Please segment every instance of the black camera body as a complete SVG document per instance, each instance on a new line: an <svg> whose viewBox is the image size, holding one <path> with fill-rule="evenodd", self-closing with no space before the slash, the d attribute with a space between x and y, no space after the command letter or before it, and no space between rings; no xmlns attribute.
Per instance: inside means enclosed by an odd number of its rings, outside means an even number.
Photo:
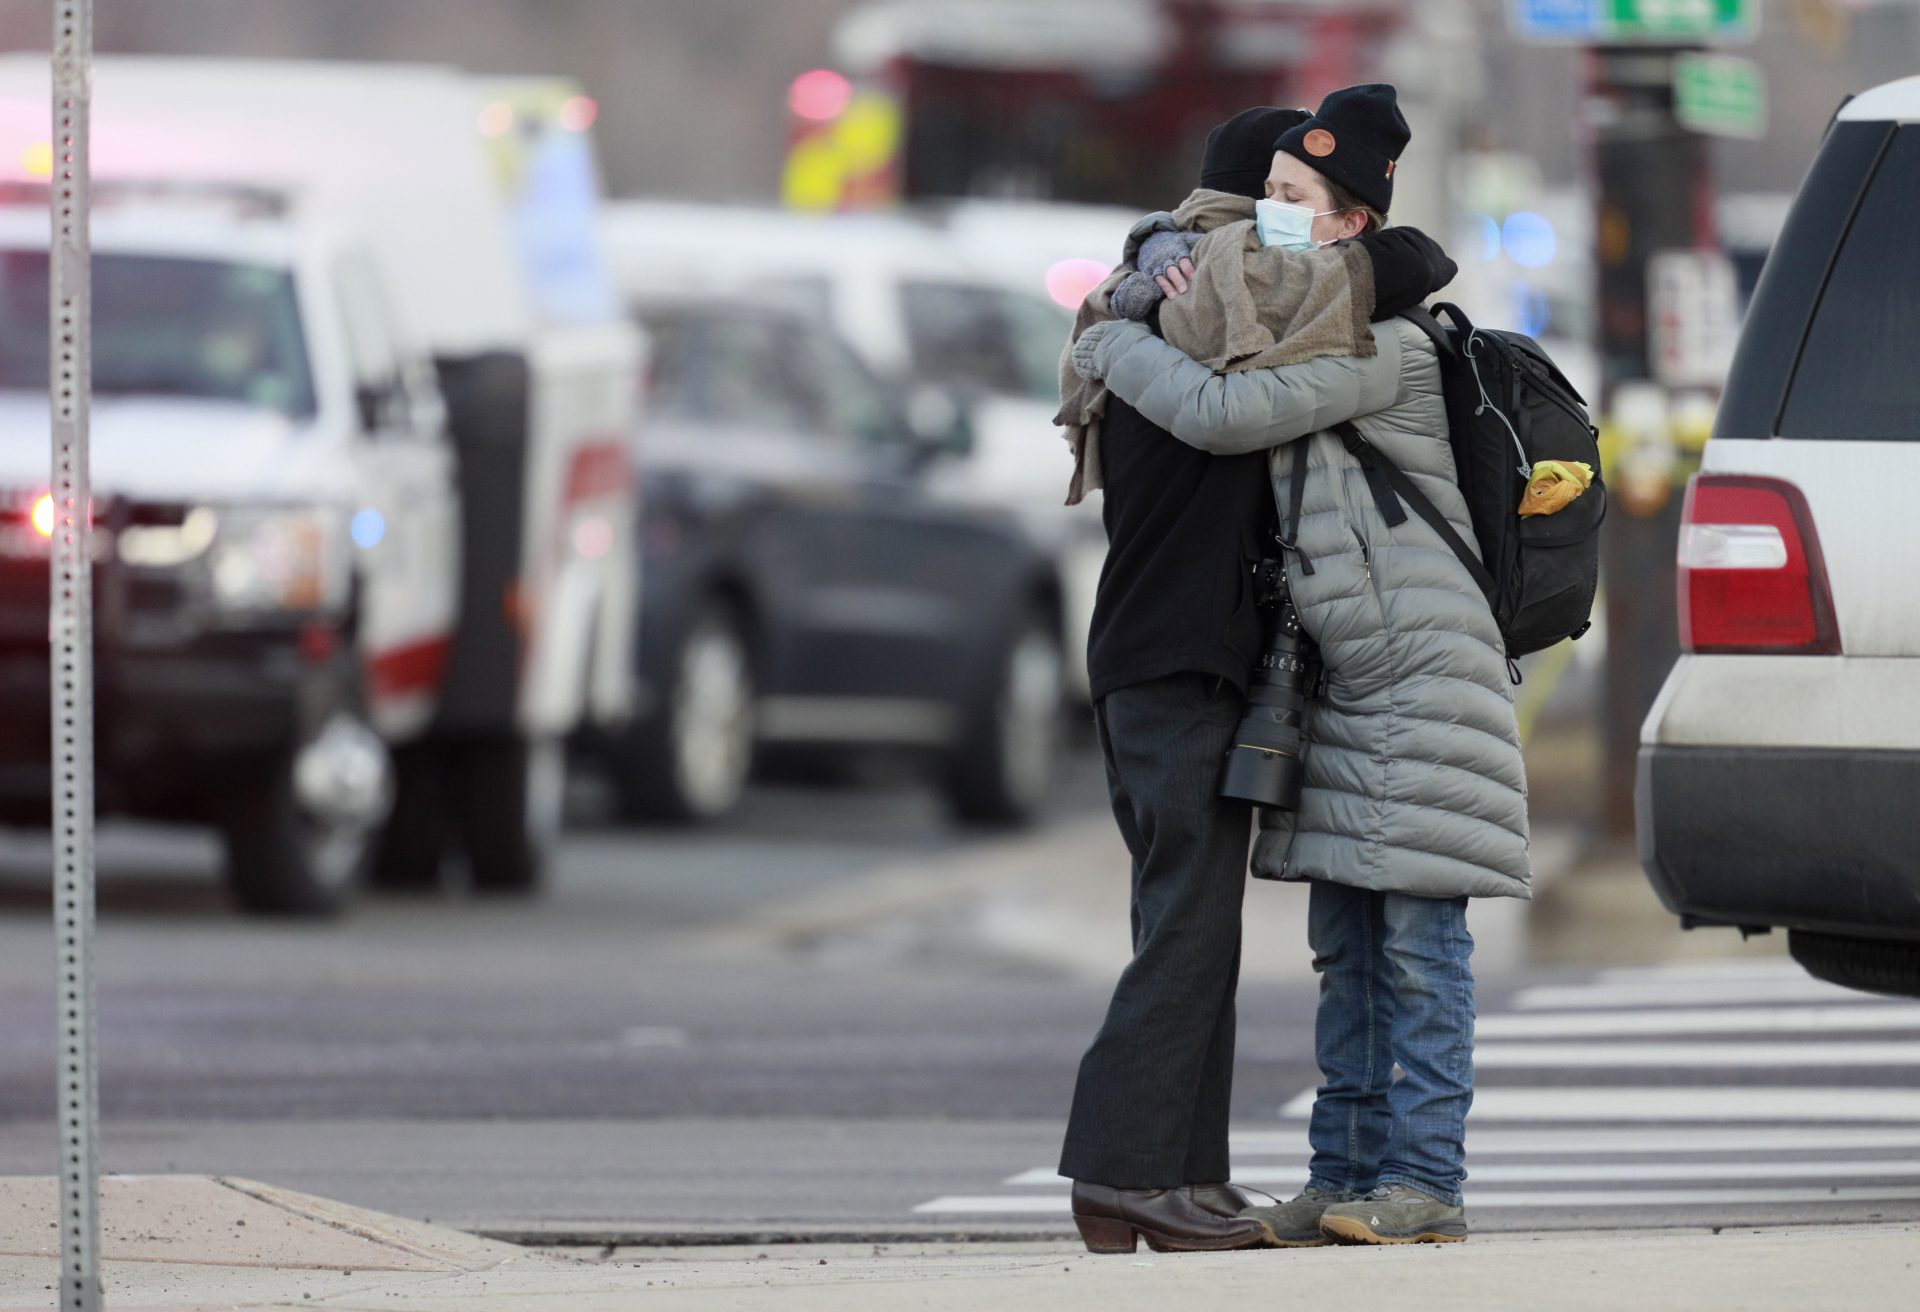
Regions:
<svg viewBox="0 0 1920 1312"><path fill-rule="evenodd" d="M1283 561L1263 558L1256 569L1255 590L1257 606L1268 616L1266 641L1250 682L1247 707L1225 759L1219 791L1221 796L1281 810L1297 810L1304 778L1302 754L1305 711L1321 671L1317 648L1301 626Z"/></svg>

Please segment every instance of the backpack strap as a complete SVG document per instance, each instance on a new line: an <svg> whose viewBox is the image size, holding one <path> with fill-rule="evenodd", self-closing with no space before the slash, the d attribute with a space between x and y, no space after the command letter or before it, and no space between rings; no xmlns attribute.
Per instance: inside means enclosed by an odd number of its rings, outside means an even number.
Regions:
<svg viewBox="0 0 1920 1312"><path fill-rule="evenodd" d="M1453 330L1463 341L1477 330L1465 313L1457 304L1450 302L1436 302L1429 312L1436 322L1443 316L1453 324Z"/></svg>
<svg viewBox="0 0 1920 1312"><path fill-rule="evenodd" d="M1456 556L1492 606L1497 592L1495 582L1482 563L1446 518L1404 473L1368 442L1351 422L1342 421L1332 427L1362 467L1377 508L1390 526L1406 522L1407 515L1402 503L1430 526Z"/></svg>
<svg viewBox="0 0 1920 1312"><path fill-rule="evenodd" d="M1307 478L1309 437L1301 437L1293 441L1293 461L1290 479L1288 510L1279 527L1277 538L1282 547L1293 551L1298 561L1301 573L1310 576L1315 572L1311 562L1297 544L1304 497L1304 486Z"/></svg>
<svg viewBox="0 0 1920 1312"><path fill-rule="evenodd" d="M1377 509L1390 528L1407 521L1407 514L1400 501L1391 482L1388 465L1350 422L1342 422L1333 429L1341 435L1347 450L1360 464Z"/></svg>
<svg viewBox="0 0 1920 1312"><path fill-rule="evenodd" d="M1457 354L1451 339L1436 317L1423 306L1416 306L1401 312L1399 316L1418 328L1433 341L1440 356L1444 358L1452 358Z"/></svg>

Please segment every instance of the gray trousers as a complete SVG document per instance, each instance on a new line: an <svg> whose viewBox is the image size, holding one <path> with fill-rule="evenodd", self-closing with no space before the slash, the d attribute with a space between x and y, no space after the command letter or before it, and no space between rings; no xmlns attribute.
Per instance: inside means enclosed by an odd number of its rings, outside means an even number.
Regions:
<svg viewBox="0 0 1920 1312"><path fill-rule="evenodd" d="M1251 806L1216 796L1220 767L1244 708L1234 686L1214 676L1186 673L1118 689L1100 700L1094 712L1116 818L1132 859L1133 959L1120 978L1104 1022L1080 1066L1060 1170L1068 1178L1120 1188L1160 1188L1227 1181L1230 1173L1228 1145L1243 898L1248 877Z"/></svg>

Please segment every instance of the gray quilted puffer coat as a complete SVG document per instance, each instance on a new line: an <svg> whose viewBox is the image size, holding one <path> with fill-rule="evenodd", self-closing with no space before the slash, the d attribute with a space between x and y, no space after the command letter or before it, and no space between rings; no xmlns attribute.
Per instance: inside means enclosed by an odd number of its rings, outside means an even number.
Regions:
<svg viewBox="0 0 1920 1312"><path fill-rule="evenodd" d="M1413 480L1469 544L1475 541L1454 473L1438 360L1430 340L1410 324L1395 320L1375 325L1376 357L1333 357L1275 369L1216 375L1134 323L1107 326L1091 352L1092 365L1114 392L1180 440L1218 455L1274 448L1271 466L1278 505L1288 507L1294 441L1311 441L1298 544L1315 569L1306 575L1289 552L1289 577L1304 629L1320 644L1328 686L1307 712L1304 793L1298 814L1263 810L1253 873L1268 878L1313 879L1428 896L1530 896L1526 786L1504 646L1488 605L1460 561L1417 514L1391 528L1377 510L1360 465L1328 427L1346 419Z"/></svg>

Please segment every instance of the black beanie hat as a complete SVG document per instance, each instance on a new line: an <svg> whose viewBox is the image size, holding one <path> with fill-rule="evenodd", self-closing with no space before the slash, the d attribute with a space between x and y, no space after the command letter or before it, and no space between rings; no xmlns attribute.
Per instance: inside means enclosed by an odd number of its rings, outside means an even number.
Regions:
<svg viewBox="0 0 1920 1312"><path fill-rule="evenodd" d="M1201 187L1256 199L1264 196L1264 184L1270 172L1277 137L1313 116L1304 109L1262 107L1246 110L1212 129L1207 140L1200 179Z"/></svg>
<svg viewBox="0 0 1920 1312"><path fill-rule="evenodd" d="M1282 133L1273 144L1275 150L1285 151L1350 192L1362 202L1383 214L1390 208L1396 164L1412 133L1398 106L1395 88L1389 84L1354 85L1328 94L1312 118Z"/></svg>

